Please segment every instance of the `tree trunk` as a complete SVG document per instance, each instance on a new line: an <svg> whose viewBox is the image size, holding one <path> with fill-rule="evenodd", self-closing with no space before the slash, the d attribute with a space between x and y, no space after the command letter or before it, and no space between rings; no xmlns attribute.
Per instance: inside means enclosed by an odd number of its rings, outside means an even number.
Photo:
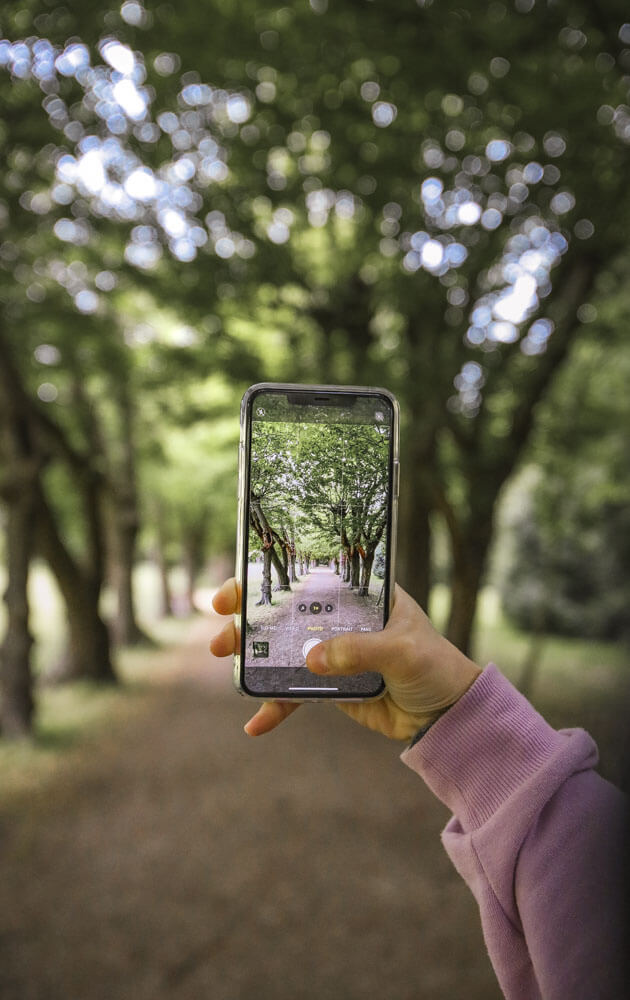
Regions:
<svg viewBox="0 0 630 1000"><path fill-rule="evenodd" d="M270 558L277 575L278 581L277 587L273 589L280 591L286 591L291 589L287 568L280 559L277 553L274 544L270 550L271 554Z"/></svg>
<svg viewBox="0 0 630 1000"><path fill-rule="evenodd" d="M159 574L159 594L158 617L163 618L174 614L174 606L169 577L169 567L166 553L167 547L163 507L157 500L153 502L153 521L155 528L155 544L153 550L153 559Z"/></svg>
<svg viewBox="0 0 630 1000"><path fill-rule="evenodd" d="M288 540L289 570L289 579L290 583L300 583L296 570L296 556L295 533L295 526L292 520L289 524L289 531L285 533Z"/></svg>
<svg viewBox="0 0 630 1000"><path fill-rule="evenodd" d="M114 537L112 549L115 560L113 577L117 596L117 608L113 626L113 633L117 644L126 646L146 643L150 641L137 622L133 585L133 573L135 562L137 537L140 524L137 489L136 458L134 443L134 409L127 379L123 378L116 383L118 405L120 409L121 445L121 460L110 495L112 500ZM105 447L100 430L95 424L92 434L96 445L101 444L101 452L105 455Z"/></svg>
<svg viewBox="0 0 630 1000"><path fill-rule="evenodd" d="M543 596L536 604L531 615L530 643L520 670L517 686L519 690L527 699L531 700L535 681L538 674L545 642L546 614L546 607ZM543 594L546 589L543 576Z"/></svg>
<svg viewBox="0 0 630 1000"><path fill-rule="evenodd" d="M488 521L478 515L470 518L465 530L465 534L451 538L453 559L453 576L451 586L450 605L446 635L449 640L467 655L471 655L473 625L477 606L478 594L485 566L492 530L492 519Z"/></svg>
<svg viewBox="0 0 630 1000"><path fill-rule="evenodd" d="M335 575L339 575L340 571L340 561L338 556L335 556L333 561L334 565L334 571Z"/></svg>
<svg viewBox="0 0 630 1000"><path fill-rule="evenodd" d="M109 635L100 617L98 605L104 574L104 536L101 506L102 476L91 459L102 457L96 443L88 455L76 451L62 428L48 417L43 416L25 389L19 371L13 363L10 351L0 335L0 372L4 385L5 395L13 411L27 422L29 436L37 435L38 454L49 457L52 451L67 461L74 474L76 489L81 493L86 541L86 570L81 569L61 539L55 517L48 503L39 477L33 481L32 495L36 533L36 545L48 562L57 580L66 604L70 631L70 669L72 674L110 683L116 680L110 657Z"/></svg>
<svg viewBox="0 0 630 1000"><path fill-rule="evenodd" d="M545 636L539 632L534 632L531 637L528 649L520 670L519 679L516 686L521 693L529 700L531 700L535 681L538 675L544 647L545 643Z"/></svg>
<svg viewBox="0 0 630 1000"><path fill-rule="evenodd" d="M82 582L81 595L76 587L77 582L75 578L71 587L72 610L68 612L69 641L68 658L62 680L86 679L102 683L115 683L117 680L110 657L110 639L107 627L101 617L98 609L100 587L96 584L86 585ZM68 587L66 586L65 600L68 606Z"/></svg>
<svg viewBox="0 0 630 1000"><path fill-rule="evenodd" d="M272 604L272 579L271 575L272 555L272 549L268 548L263 551L263 570L261 586L261 599L257 602L257 606L264 605L268 605Z"/></svg>
<svg viewBox="0 0 630 1000"><path fill-rule="evenodd" d="M369 587L375 552L368 550L362 563L359 592L359 596L369 596Z"/></svg>
<svg viewBox="0 0 630 1000"><path fill-rule="evenodd" d="M145 643L150 640L137 623L133 586L133 575L138 524L134 511L122 501L120 508L114 511L112 530L113 537L111 544L112 563L111 568L112 581L116 595L116 613L112 623L112 631L116 645L131 646Z"/></svg>
<svg viewBox="0 0 630 1000"><path fill-rule="evenodd" d="M430 514L433 506L429 498L430 492L427 477L427 457L420 454L412 444L407 448L401 463L401 472L398 527L398 541L396 553L396 580L424 609L428 607L431 582L431 537Z"/></svg>
<svg viewBox="0 0 630 1000"><path fill-rule="evenodd" d="M351 549L350 562L350 589L358 588L360 581L360 555L357 547L355 546Z"/></svg>
<svg viewBox="0 0 630 1000"><path fill-rule="evenodd" d="M159 583L158 606L158 617L163 618L174 614L172 595L169 577L169 569L166 557L160 540L157 541L153 553L153 559L158 572Z"/></svg>
<svg viewBox="0 0 630 1000"><path fill-rule="evenodd" d="M137 624L132 581L139 521L133 436L133 409L126 375L114 378L112 384L112 396L119 409L119 443L120 461L116 463L115 471L110 468L106 438L92 402L85 390L84 376L75 358L70 365L73 374L72 389L73 407L80 420L88 444L88 456L84 456L79 473L83 480L88 550L88 562L98 577L102 572L100 562L104 564L116 596L116 608L112 623L112 634L117 645L133 645L150 641ZM105 524L101 523L101 498L98 493L92 469L99 467L104 474L109 516Z"/></svg>
<svg viewBox="0 0 630 1000"><path fill-rule="evenodd" d="M289 579L290 583L300 583L296 570L296 557L294 552L290 553L289 562Z"/></svg>
<svg viewBox="0 0 630 1000"><path fill-rule="evenodd" d="M60 537L54 516L42 489L39 485L35 492L38 547L55 576L66 605L69 631L69 645L67 658L54 678L60 680L72 680L82 678L104 683L116 682L117 678L111 661L109 632L99 613L99 602L102 583L102 573L81 569L68 550ZM93 521L98 520L93 512Z"/></svg>
<svg viewBox="0 0 630 1000"><path fill-rule="evenodd" d="M343 575L342 582L346 583L350 582L351 564L350 555L346 552L343 559Z"/></svg>
<svg viewBox="0 0 630 1000"><path fill-rule="evenodd" d="M29 628L29 612L27 596L27 583L31 552L31 541L33 530L33 510L29 495L25 494L21 499L7 506L6 541L6 557L8 582L4 597L7 611L6 631L0 652L2 695L0 705L0 727L3 737L12 739L28 736L31 732L34 703L32 691L33 683L30 659L32 640Z"/></svg>
<svg viewBox="0 0 630 1000"><path fill-rule="evenodd" d="M3 434L3 456L8 466L2 478L1 493L6 505L5 557L8 581L4 597L7 612L5 636L0 651L0 730L5 738L16 739L30 735L34 710L33 681L30 658L32 642L29 626L29 611L27 587L34 531L34 509L32 485L37 469L34 461L28 454L30 450L27 427L23 421L17 422Z"/></svg>
<svg viewBox="0 0 630 1000"><path fill-rule="evenodd" d="M494 511L501 488L511 474L530 437L534 423L537 403L543 398L559 367L563 362L580 327L579 306L587 300L601 264L597 256L587 257L567 253L554 276L554 291L558 320L548 346L528 375L519 380L519 391L511 417L512 425L510 435L499 440L483 434L484 429L483 414L487 420L488 409L482 410L473 434L462 434L455 423L452 427L453 439L459 450L460 464L466 472L466 492L469 509L461 524L454 509L442 497L441 502L450 534L453 554L453 583L447 635L464 653L469 651L478 590L481 582L492 532ZM501 381L504 377L502 371L490 369L483 393L491 395L495 379Z"/></svg>
<svg viewBox="0 0 630 1000"><path fill-rule="evenodd" d="M268 565L269 573L269 601L265 600L265 593L264 588L260 603L271 603L271 566L272 562L277 574L279 583L279 590L291 590L286 566L281 561L275 549L275 533L271 527L262 508L260 501L252 496L250 507L250 523L260 539L264 558L264 567Z"/></svg>
<svg viewBox="0 0 630 1000"><path fill-rule="evenodd" d="M203 545L205 524L202 522L196 525L191 525L185 533L182 546L186 579L186 601L188 612L193 613L195 609L194 596L197 578L203 566Z"/></svg>
<svg viewBox="0 0 630 1000"><path fill-rule="evenodd" d="M450 599L450 607L446 632L447 638L465 654L469 656L472 643L472 629L476 610L479 584L479 574L476 567L469 566L464 569L455 570L451 586Z"/></svg>
<svg viewBox="0 0 630 1000"><path fill-rule="evenodd" d="M272 558L278 577L278 581L277 585L274 589L278 591L286 591L291 589L290 585L288 547L284 541L279 541L281 556L279 558L276 552L274 543L273 552L276 559Z"/></svg>
<svg viewBox="0 0 630 1000"><path fill-rule="evenodd" d="M197 568L197 563L196 554L193 547L188 539L184 543L183 557L185 577L185 603L188 614L194 613L194 594L196 582Z"/></svg>

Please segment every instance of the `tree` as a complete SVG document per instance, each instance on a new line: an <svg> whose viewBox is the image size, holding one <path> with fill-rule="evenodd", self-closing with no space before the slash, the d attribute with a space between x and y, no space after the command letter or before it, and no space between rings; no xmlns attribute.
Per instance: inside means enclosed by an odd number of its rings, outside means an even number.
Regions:
<svg viewBox="0 0 630 1000"><path fill-rule="evenodd" d="M304 511L309 514L313 524L329 535L330 557L341 547L345 555L349 586L357 588L360 596L368 596L374 554L386 528L388 511L387 475L389 448L389 436L385 427L359 424L311 425L308 432L300 434L298 460L300 479L297 484L297 496Z"/></svg>
<svg viewBox="0 0 630 1000"><path fill-rule="evenodd" d="M4 432L13 442L13 459L18 458L17 468L9 476L19 471L25 459L31 468L27 498L22 498L19 491L10 488L4 495L9 509L9 521L17 529L11 540L12 565L20 582L19 592L23 593L34 544L48 561L57 579L67 606L69 631L69 674L87 676L95 680L111 682L115 677L110 658L109 637L99 612L99 600L103 577L103 529L99 478L84 456L73 446L59 425L34 404L25 388L20 372L14 364L4 339L0 334L0 355L2 375ZM87 558L82 566L62 538L50 504L41 469L53 458L64 461L73 473L83 512ZM22 675L24 689L29 683L28 662L15 645L4 649L4 671L7 676ZM15 712L9 700L14 686L4 692L3 702L7 699L6 712ZM24 518L24 505L28 502L31 515L30 522ZM14 590L14 581L9 579L9 594Z"/></svg>
<svg viewBox="0 0 630 1000"><path fill-rule="evenodd" d="M94 12L78 6L51 20L44 4L8 5L3 11L13 34L26 26L49 33L51 38L31 33L25 42L0 43L0 63L11 75L2 73L3 137L10 136L12 146L0 179L0 211L4 240L0 257L0 301L3 359L15 377L2 411L8 437L26 413L46 439L37 462L67 463L75 478L71 490L54 488L62 473L55 469L33 485L37 541L57 576L68 607L71 651L69 673L112 679L108 634L97 608L107 563L114 566L119 598L116 631L121 642L139 638L131 597L131 571L138 525L130 382L131 354L117 337L122 325L102 301L124 276L124 251L131 216L96 211L98 234L91 224L86 196L94 192L93 177L83 172L76 198L67 182L71 150L89 152L97 135L106 136L125 162L124 150L115 140L117 123L103 119L97 93L116 84L111 63L88 72L89 48L81 42L62 41L77 30L100 38L101 25L95 28ZM16 587L9 583L11 595L23 587L23 570L30 558L30 541L22 531L13 537L10 571L17 575ZM70 529L64 512L80 493L78 532ZM28 688L25 658L17 651L15 665L5 663L7 677L22 672ZM54 368L54 381L41 381L41 364ZM111 546L105 533L104 506L108 506ZM18 646L5 643L5 661ZM56 412L50 420L43 416L45 406ZM13 552L18 543L23 547L20 558ZM92 378L85 384L86 366Z"/></svg>
<svg viewBox="0 0 630 1000"><path fill-rule="evenodd" d="M29 624L27 587L35 520L33 486L38 474L38 459L30 437L30 429L26 420L3 416L0 426L0 454L4 467L0 485L0 495L6 507L6 553L8 582L4 598L7 610L7 626L0 652L0 680L2 687L2 698L0 702L0 731L4 737L19 738L30 733L34 705L30 657L32 641Z"/></svg>
<svg viewBox="0 0 630 1000"><path fill-rule="evenodd" d="M289 550L292 543L284 527L291 517L288 501L295 486L296 468L295 447L298 443L295 428L289 425L256 423L253 429L249 503L250 526L258 537L263 556L263 579L260 604L271 604L271 568L273 563L278 576L278 589L290 591L289 560ZM279 545L280 557L275 546Z"/></svg>
<svg viewBox="0 0 630 1000"><path fill-rule="evenodd" d="M591 335L580 344L555 386L541 419L529 459L537 462L520 511L512 524L515 538L510 569L502 585L505 608L521 626L538 631L611 639L629 639L630 563L628 504L628 428L630 417L626 387L630 373L630 355L621 335L628 311L624 286L595 300L600 309L592 308Z"/></svg>
<svg viewBox="0 0 630 1000"><path fill-rule="evenodd" d="M253 422L250 491L250 526L259 540L263 558L263 580L261 603L271 603L271 566L274 561L275 545L279 544L282 566L279 572L279 589L290 589L291 575L295 578L295 556L300 556L300 573L307 572L311 558L333 561L342 550L345 556L345 581L362 596L368 596L374 554L386 528L388 512L387 474L389 453L389 437L384 426L347 423L329 423L322 421L306 423L276 421L272 423Z"/></svg>
<svg viewBox="0 0 630 1000"><path fill-rule="evenodd" d="M431 514L439 509L450 533L454 569L449 634L463 649L468 646L478 590L492 533L496 497L518 462L533 427L535 409L580 332L579 310L589 298L594 282L626 243L628 152L623 7L612 3L604 11L558 5L509 11L494 5L474 14L453 3L426 4L419 10L401 2L360 8L348 3L324 10L207 4L216 25L215 50L199 40L187 7L180 5L176 15L156 10L155 31L167 21L187 66L199 72L199 86L218 75L250 104L247 120L221 135L228 153L222 240L238 216L252 246L265 248L244 265L227 243L214 245L228 256L229 285L251 287L245 272L260 281L269 272L300 290L295 311L313 323L318 351L310 361L296 354L288 376L372 382L377 372L400 394L405 410L400 535L416 543L401 545L401 579L423 602L428 594Z"/></svg>

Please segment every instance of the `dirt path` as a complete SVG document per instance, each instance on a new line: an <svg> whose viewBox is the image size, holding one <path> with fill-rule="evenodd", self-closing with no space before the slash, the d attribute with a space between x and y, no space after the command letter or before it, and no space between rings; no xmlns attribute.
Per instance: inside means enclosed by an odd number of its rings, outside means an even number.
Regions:
<svg viewBox="0 0 630 1000"><path fill-rule="evenodd" d="M251 624L250 637L250 654L253 641L265 640L269 642L269 663L280 667L301 664L303 643L310 638L328 639L342 631L355 630L375 630L382 627L383 609L372 595L361 597L346 584L330 568L318 566L302 576L299 583L293 584L290 599L281 607L248 608L248 618ZM256 665L265 666L265 659L259 659Z"/></svg>
<svg viewBox="0 0 630 1000"><path fill-rule="evenodd" d="M0 806L2 873L0 880L0 995L3 1000L235 1000L253 997L263 1000L441 1000L446 997L492 1000L500 997L483 946L475 904L443 853L438 836L447 814L398 759L398 747L353 725L331 706L302 707L279 732L254 742L241 733L251 705L230 690L230 663L215 661L206 651L215 620L193 626L189 645L172 653L172 675L150 689L135 712L72 755L44 794Z"/></svg>

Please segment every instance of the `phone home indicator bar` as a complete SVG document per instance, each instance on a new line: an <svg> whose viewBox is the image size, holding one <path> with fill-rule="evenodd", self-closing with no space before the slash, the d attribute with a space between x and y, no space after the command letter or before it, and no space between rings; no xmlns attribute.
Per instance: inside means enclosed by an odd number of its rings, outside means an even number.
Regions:
<svg viewBox="0 0 630 1000"><path fill-rule="evenodd" d="M291 691L337 691L340 689L337 687L318 687L308 686L304 687L294 686L290 686L289 689Z"/></svg>

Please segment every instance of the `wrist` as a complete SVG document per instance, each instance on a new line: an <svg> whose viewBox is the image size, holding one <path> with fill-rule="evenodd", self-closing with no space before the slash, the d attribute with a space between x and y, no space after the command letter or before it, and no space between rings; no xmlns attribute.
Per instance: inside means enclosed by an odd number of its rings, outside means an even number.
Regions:
<svg viewBox="0 0 630 1000"><path fill-rule="evenodd" d="M414 746L428 731L448 710L452 706L448 706L435 712L420 724L408 743L408 749Z"/></svg>
<svg viewBox="0 0 630 1000"><path fill-rule="evenodd" d="M465 661L465 668L461 672L456 694L450 696L446 704L439 705L435 710L430 713L412 716L414 728L410 736L411 741L409 746L414 746L425 734L449 709L455 705L472 686L483 671L474 662L462 656Z"/></svg>

